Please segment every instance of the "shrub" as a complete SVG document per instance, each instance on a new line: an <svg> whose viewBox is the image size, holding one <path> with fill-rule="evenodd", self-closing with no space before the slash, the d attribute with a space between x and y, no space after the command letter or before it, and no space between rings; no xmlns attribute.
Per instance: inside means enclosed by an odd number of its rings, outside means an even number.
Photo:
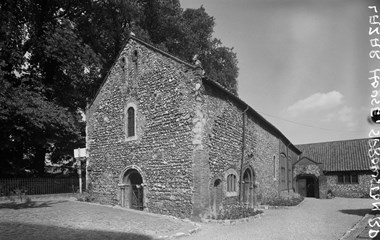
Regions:
<svg viewBox="0 0 380 240"><path fill-rule="evenodd" d="M335 198L335 196L331 189L330 188L327 192L326 198L329 199Z"/></svg>
<svg viewBox="0 0 380 240"><path fill-rule="evenodd" d="M27 195L27 190L23 188L16 188L14 189L10 192L10 194L9 199L13 201L18 201L22 202L24 198L25 199Z"/></svg>
<svg viewBox="0 0 380 240"><path fill-rule="evenodd" d="M92 202L96 199L95 198L90 192L85 192L81 194L78 194L76 198L77 198L77 201L88 202Z"/></svg>
<svg viewBox="0 0 380 240"><path fill-rule="evenodd" d="M283 195L272 197L266 200L263 204L273 206L295 206L302 202L304 199L304 197L296 193L295 194Z"/></svg>
<svg viewBox="0 0 380 240"><path fill-rule="evenodd" d="M376 197L380 196L380 189L374 189L373 191L369 191L361 192L360 197L363 198L371 198L371 194L374 197L378 196Z"/></svg>
<svg viewBox="0 0 380 240"><path fill-rule="evenodd" d="M263 211L259 210L255 210L254 208L250 208L246 206L247 205L241 203L237 203L237 204L230 205L226 207L226 208L222 210L217 214L216 219L220 220L229 219L237 219L244 218L257 215L263 213Z"/></svg>

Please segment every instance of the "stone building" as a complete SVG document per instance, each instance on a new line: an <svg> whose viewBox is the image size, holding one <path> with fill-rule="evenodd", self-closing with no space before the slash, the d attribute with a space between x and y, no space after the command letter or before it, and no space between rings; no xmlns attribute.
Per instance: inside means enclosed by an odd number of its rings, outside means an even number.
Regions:
<svg viewBox="0 0 380 240"><path fill-rule="evenodd" d="M300 159L294 163L294 173L295 191L304 196L313 197L326 198L327 191L331 190L335 196L344 197L361 197L368 196L370 191L370 184L373 172L370 169L371 160L368 155L369 146L368 139L357 139L353 140L326 142L298 145L296 147L302 151Z"/></svg>
<svg viewBox="0 0 380 240"><path fill-rule="evenodd" d="M87 146L88 154L87 173L90 189L103 202L118 204L125 207L182 217L208 217L238 204L244 204L251 207L268 198L293 191L293 172L292 163L297 161L301 152L275 127L244 102L213 81L203 75L203 71L199 66L186 63L134 37L130 37L106 77L95 98L87 110Z"/></svg>

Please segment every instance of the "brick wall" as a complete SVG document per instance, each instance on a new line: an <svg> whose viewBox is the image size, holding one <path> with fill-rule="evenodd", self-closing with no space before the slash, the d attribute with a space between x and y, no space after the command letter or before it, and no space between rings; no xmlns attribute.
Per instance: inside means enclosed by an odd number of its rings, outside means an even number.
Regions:
<svg viewBox="0 0 380 240"><path fill-rule="evenodd" d="M184 217L190 216L192 211L193 179L193 126L196 78L193 74L192 68L131 39L116 61L99 93L87 113L89 160L88 174L93 192L102 198L104 202L120 203L120 191L117 184L123 183L123 172L127 166L136 166L140 169L144 185L144 205L147 211ZM125 127L126 115L126 105L134 104L136 108L136 138L131 140L126 137Z"/></svg>

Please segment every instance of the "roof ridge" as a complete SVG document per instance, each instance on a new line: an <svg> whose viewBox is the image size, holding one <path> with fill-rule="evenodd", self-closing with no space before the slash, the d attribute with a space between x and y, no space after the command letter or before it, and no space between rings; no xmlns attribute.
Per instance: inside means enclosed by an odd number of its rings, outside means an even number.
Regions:
<svg viewBox="0 0 380 240"><path fill-rule="evenodd" d="M229 95L229 98L236 101L240 104L245 106L248 107L249 112L250 112L254 115L259 117L259 121L260 120L265 124L263 125L270 128L275 132L271 134L273 134L280 139L287 145L290 144L290 147L299 155L302 151L295 146L276 126L267 120L260 114L256 111L248 104L240 98L229 91L225 88L219 83L211 79L206 76L202 78L203 81L207 83L211 83L212 84L223 91L228 95Z"/></svg>
<svg viewBox="0 0 380 240"><path fill-rule="evenodd" d="M106 82L108 78L111 71L117 63L119 58L131 39L137 42L162 54L163 55L172 59L179 63L186 65L186 66L194 69L197 67L196 66L189 63L180 59L169 53L157 48L150 44L134 36L130 35L126 38L126 39L118 53L110 68L107 71L104 77L103 78L101 83L96 92L91 98L88 102L86 108L90 108L93 104L97 97L100 92L100 91Z"/></svg>
<svg viewBox="0 0 380 240"><path fill-rule="evenodd" d="M132 39L140 43L141 44L145 45L145 46L150 48L178 62L184 64L189 67L194 68L198 67L193 64L187 62L177 57L170 53L160 49L134 36L128 36L130 37L126 40ZM125 48L126 44L125 44L122 50Z"/></svg>
<svg viewBox="0 0 380 240"><path fill-rule="evenodd" d="M328 141L318 142L311 143L299 144L295 144L295 146L309 145L318 144L327 143L342 142L356 141L365 140L369 140L372 138L355 138L357 139L353 139L337 140Z"/></svg>
<svg viewBox="0 0 380 240"><path fill-rule="evenodd" d="M325 171L331 172L336 171L354 171L358 170L363 171L369 171L369 157L366 153L369 147L367 143L370 138L361 138L357 139L351 139L335 141L315 143L306 144L300 145L296 145L303 153L303 155L312 159L319 162L323 162Z"/></svg>

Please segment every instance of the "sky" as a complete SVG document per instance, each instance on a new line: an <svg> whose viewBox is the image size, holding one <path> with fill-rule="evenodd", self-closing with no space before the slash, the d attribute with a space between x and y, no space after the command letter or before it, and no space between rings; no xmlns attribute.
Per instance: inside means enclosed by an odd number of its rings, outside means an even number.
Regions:
<svg viewBox="0 0 380 240"><path fill-rule="evenodd" d="M369 58L370 40L369 31L369 16L376 15L373 9L368 9L377 1L373 0L180 0L182 8L198 8L202 5L208 14L215 18L214 37L221 39L224 46L233 47L239 61L238 96L281 131L293 144L298 144L364 138L368 137L369 131L380 127L367 121L371 111L371 94L373 89L369 80L369 71L380 66L380 60ZM380 16L380 6L377 6L378 13Z"/></svg>

